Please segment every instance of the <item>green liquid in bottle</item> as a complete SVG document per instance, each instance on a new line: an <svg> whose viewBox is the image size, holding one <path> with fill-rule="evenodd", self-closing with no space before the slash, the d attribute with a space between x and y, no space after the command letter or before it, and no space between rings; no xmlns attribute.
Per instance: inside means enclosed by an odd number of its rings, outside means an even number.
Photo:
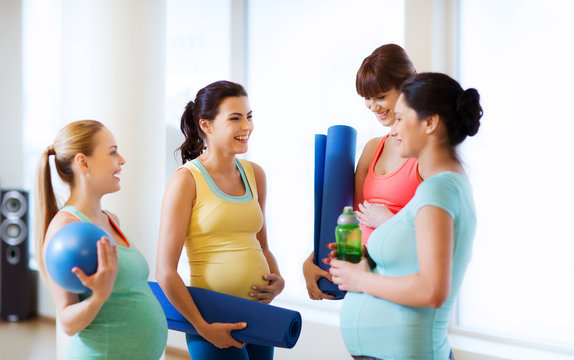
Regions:
<svg viewBox="0 0 574 360"><path fill-rule="evenodd" d="M358 224L359 223L351 207L345 207L343 214L339 217L338 224L335 231L337 246L337 259L348 261L353 263L357 263L361 260L362 254L361 230Z"/></svg>
<svg viewBox="0 0 574 360"><path fill-rule="evenodd" d="M362 256L359 252L359 254L345 253L339 253L338 251L337 256L337 258L341 260L347 261L353 263L357 263L361 261Z"/></svg>

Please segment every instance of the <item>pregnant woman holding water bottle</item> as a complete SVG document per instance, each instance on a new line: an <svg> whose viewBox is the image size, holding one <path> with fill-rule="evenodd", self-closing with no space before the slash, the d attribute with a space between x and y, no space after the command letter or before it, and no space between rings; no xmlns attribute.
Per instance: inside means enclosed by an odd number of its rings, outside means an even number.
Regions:
<svg viewBox="0 0 574 360"><path fill-rule="evenodd" d="M355 174L354 205L358 215L362 232L362 241L364 245L375 228L389 219L403 207L413 196L421 180L417 172L418 163L416 159L404 159L399 156L397 143L394 138L385 135L371 139L365 146L358 162ZM366 107L374 114L383 127L388 128L392 126L395 120L393 111L399 94L399 89L403 82L416 73L414 66L403 48L394 44L386 44L373 51L363 62L357 73L356 80L356 88L359 95L364 98ZM318 288L317 281L323 276L331 281L331 275L313 263L314 252L303 263L303 271L309 296L312 300L333 299L333 296L326 294Z"/></svg>

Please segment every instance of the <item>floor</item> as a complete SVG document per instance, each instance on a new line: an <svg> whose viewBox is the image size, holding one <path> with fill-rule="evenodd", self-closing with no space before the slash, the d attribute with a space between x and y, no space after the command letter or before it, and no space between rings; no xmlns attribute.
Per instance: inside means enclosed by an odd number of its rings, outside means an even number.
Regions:
<svg viewBox="0 0 574 360"><path fill-rule="evenodd" d="M35 319L17 322L9 322L0 320L0 360L56 360L56 340L55 323L53 319L41 318L35 318ZM181 350L167 349L164 360L179 360L190 359L189 355Z"/></svg>

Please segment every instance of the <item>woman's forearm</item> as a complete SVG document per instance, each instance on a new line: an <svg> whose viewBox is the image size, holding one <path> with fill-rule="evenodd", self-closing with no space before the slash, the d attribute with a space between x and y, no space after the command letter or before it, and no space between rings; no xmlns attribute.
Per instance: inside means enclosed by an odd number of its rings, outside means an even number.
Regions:
<svg viewBox="0 0 574 360"><path fill-rule="evenodd" d="M281 276L278 265L276 259L269 249L265 249L264 248L263 253L267 261L270 271L270 273L275 274Z"/></svg>
<svg viewBox="0 0 574 360"><path fill-rule="evenodd" d="M176 271L166 271L157 273L157 280L166 296L173 305L194 327L199 333L208 323L205 321L188 291L184 282Z"/></svg>
<svg viewBox="0 0 574 360"><path fill-rule="evenodd" d="M106 300L93 295L83 301L70 304L58 311L58 317L60 321L62 329L66 334L71 336L79 332L89 326L96 317Z"/></svg>
<svg viewBox="0 0 574 360"><path fill-rule="evenodd" d="M407 306L430 307L439 308L446 299L443 294L440 286L433 286L433 282L425 278L420 274L416 274L400 277L392 277L384 276L374 273L366 273L359 281L359 288L365 293L370 295L388 300L395 303Z"/></svg>

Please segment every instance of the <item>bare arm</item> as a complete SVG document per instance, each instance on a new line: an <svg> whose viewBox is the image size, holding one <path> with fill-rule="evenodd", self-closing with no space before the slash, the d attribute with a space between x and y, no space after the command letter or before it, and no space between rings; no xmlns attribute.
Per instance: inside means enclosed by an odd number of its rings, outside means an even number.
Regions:
<svg viewBox="0 0 574 360"><path fill-rule="evenodd" d="M184 282L177 272L177 267L184 244L187 230L191 216L192 208L196 197L195 188L195 182L190 172L185 169L179 169L172 176L166 189L162 203L156 265L156 277L161 287L169 300L180 313L192 324L199 334L219 348L226 348L232 346L241 348L243 344L234 339L230 334L231 330L243 328L247 325L243 323L231 324L214 323L210 324L205 321L188 291Z"/></svg>
<svg viewBox="0 0 574 360"><path fill-rule="evenodd" d="M331 260L331 273L334 281L343 290L362 292L403 305L409 306L432 307L437 308L441 306L448 297L450 293L452 261L454 237L454 226L452 217L445 211L437 207L425 206L418 211L415 220L415 224L419 273L401 277L388 277L369 272L365 259L358 264L339 261L335 259Z"/></svg>
<svg viewBox="0 0 574 360"><path fill-rule="evenodd" d="M101 308L112 292L118 270L117 261L117 252L116 247L111 245L110 241L106 238L101 238L97 244L98 268L94 275L88 276L80 269L77 268L71 269L78 277L84 286L88 287L92 291L92 295L83 301L79 302L79 295L74 293L69 292L55 283L49 276L47 280L50 292L54 301L57 312L63 331L68 335L73 335L89 326L99 312ZM46 234L46 241L44 247L44 256L48 244L56 232L66 225L78 220L64 214L57 214L50 224Z"/></svg>
<svg viewBox="0 0 574 360"><path fill-rule="evenodd" d="M261 229L256 236L260 243L264 255L267 261L271 273L263 276L264 280L269 281L269 285L256 285L252 286L253 290L257 290L259 292L251 292L250 296L257 298L257 300L266 303L270 303L276 296L280 294L284 287L284 280L281 276L277 262L274 256L268 246L267 237L265 217L266 189L266 178L263 169L258 165L254 163L251 164L253 168L257 186L258 196L258 200L261 210L264 215L264 221Z"/></svg>

